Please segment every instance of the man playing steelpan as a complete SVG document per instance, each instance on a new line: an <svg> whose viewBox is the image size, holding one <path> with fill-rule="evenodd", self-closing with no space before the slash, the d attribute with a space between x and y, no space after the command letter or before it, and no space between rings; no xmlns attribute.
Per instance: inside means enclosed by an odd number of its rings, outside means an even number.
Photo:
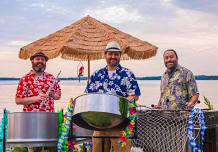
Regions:
<svg viewBox="0 0 218 152"><path fill-rule="evenodd" d="M119 64L122 52L118 43L114 41L113 42L109 42L106 47L106 49L104 53L104 58L106 59L107 65L107 66L93 73L87 86L85 92L88 93L106 93L121 96L126 98L129 100L138 100L139 97L141 93L138 84L134 75L129 69L123 67ZM114 151L119 152L129 152L131 147L131 143L129 139L125 147L121 147L117 142L117 138L112 138L110 139L106 138L104 148L105 152L109 152L112 144ZM93 137L94 136L118 136L120 135L120 131L94 131ZM93 152L101 152L102 147L101 146L101 139L99 138L94 138L92 139L93 145Z"/></svg>
<svg viewBox="0 0 218 152"><path fill-rule="evenodd" d="M27 74L20 79L18 84L15 102L19 104L23 105L23 111L26 112L54 112L54 100L59 100L61 96L61 90L59 84L56 82L55 84L55 77L51 74L44 72L46 67L46 62L48 61L48 57L43 53L42 52L38 52L31 56L30 58L32 65L32 70ZM32 151L36 152L41 151L40 148L35 147L37 148L29 148L29 151ZM54 152L54 149L50 151Z"/></svg>

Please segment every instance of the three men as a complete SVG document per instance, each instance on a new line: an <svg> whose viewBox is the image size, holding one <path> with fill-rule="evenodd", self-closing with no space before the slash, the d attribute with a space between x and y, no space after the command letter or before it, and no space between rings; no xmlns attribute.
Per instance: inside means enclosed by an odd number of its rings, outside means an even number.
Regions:
<svg viewBox="0 0 218 152"><path fill-rule="evenodd" d="M165 51L163 55L164 61L164 63L167 69L163 75L162 75L160 91L161 90L160 100L156 106L155 104L155 108L176 109L184 109L193 107L197 101L199 96L199 94L196 82L193 73L189 70L183 67L178 64L178 57L176 51L172 49L170 49Z"/></svg>
<svg viewBox="0 0 218 152"><path fill-rule="evenodd" d="M60 87L58 84L52 85L55 79L51 74L44 72L48 58L44 53L40 52L35 54L31 57L32 67L33 69L26 75L20 79L17 90L16 99L16 103L24 105L23 111L39 111L54 112L54 100L60 99L61 93ZM183 67L178 64L178 57L176 51L171 49L165 51L163 56L165 65L167 69L163 75L161 81L161 94L159 102L155 107L156 108L179 109L192 108L198 99L199 95L196 82L191 71ZM107 66L95 72L91 77L85 91L87 93L105 93L117 95L127 98L129 100L138 100L141 93L134 75L129 69L123 67L119 64L122 52L118 43L116 42L111 42L107 45L104 56L107 62ZM130 151L130 141L127 141L127 145L123 148L117 143L117 139L105 139L105 152L109 152L112 144L114 150L117 152L125 151L126 152ZM93 136L120 136L120 131L95 131ZM97 138L93 138L93 152L101 152L101 139ZM47 92L50 87L52 87L51 92L47 96ZM42 100L45 103L40 107Z"/></svg>
<svg viewBox="0 0 218 152"><path fill-rule="evenodd" d="M139 97L141 93L134 75L129 69L123 67L119 64L122 52L118 43L114 41L107 44L104 56L105 60L106 58L107 66L99 70L98 70L92 75L88 84L85 91L87 93L105 93L117 95L127 98L129 100L138 100ZM130 141L128 141L126 146L122 148L117 142L117 139L106 139L105 142L105 152L109 152L112 144L114 151L119 152L129 152L130 150ZM120 131L95 131L93 136L118 136L120 135ZM93 152L101 152L102 147L101 146L101 139L97 138L93 138Z"/></svg>

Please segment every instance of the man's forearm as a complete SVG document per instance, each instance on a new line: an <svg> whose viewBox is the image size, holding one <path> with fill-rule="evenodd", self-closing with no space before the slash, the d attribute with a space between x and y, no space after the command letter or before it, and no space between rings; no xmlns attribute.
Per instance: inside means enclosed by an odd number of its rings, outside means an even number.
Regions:
<svg viewBox="0 0 218 152"><path fill-rule="evenodd" d="M192 96L188 103L185 105L187 105L187 109L188 108L194 107L194 106L197 101L199 97L199 94L195 94L197 95Z"/></svg>
<svg viewBox="0 0 218 152"><path fill-rule="evenodd" d="M15 100L16 104L20 104L23 105L27 104L31 104L35 102L34 97L26 97L22 98L15 98Z"/></svg>
<svg viewBox="0 0 218 152"><path fill-rule="evenodd" d="M193 104L194 104L198 101L199 95L200 94L195 94L197 95L192 96L189 102Z"/></svg>

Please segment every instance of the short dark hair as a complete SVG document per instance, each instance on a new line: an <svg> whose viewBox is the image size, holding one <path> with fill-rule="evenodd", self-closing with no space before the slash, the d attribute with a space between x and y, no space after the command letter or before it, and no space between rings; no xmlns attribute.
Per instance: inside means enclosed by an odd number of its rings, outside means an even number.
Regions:
<svg viewBox="0 0 218 152"><path fill-rule="evenodd" d="M173 49L168 49L164 51L163 56L166 52L170 51L174 52L176 56L177 60L178 58L178 56L175 50Z"/></svg>

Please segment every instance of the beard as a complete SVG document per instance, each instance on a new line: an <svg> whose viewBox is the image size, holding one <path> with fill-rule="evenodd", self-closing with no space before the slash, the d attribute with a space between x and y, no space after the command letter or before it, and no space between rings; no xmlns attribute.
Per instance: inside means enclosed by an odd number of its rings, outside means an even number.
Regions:
<svg viewBox="0 0 218 152"><path fill-rule="evenodd" d="M117 67L119 64L120 60L119 60L115 58L108 58L107 60L107 64L112 67ZM113 60L115 61L112 61Z"/></svg>
<svg viewBox="0 0 218 152"><path fill-rule="evenodd" d="M165 65L167 69L170 69L168 70L172 71L177 67L178 63L176 61L174 62L168 62L172 64L170 64L166 63Z"/></svg>
<svg viewBox="0 0 218 152"><path fill-rule="evenodd" d="M44 64L40 62L38 63L32 63L32 67L34 71L39 72L44 72L45 68L46 68L46 64ZM42 66L39 65L40 63L41 65Z"/></svg>

